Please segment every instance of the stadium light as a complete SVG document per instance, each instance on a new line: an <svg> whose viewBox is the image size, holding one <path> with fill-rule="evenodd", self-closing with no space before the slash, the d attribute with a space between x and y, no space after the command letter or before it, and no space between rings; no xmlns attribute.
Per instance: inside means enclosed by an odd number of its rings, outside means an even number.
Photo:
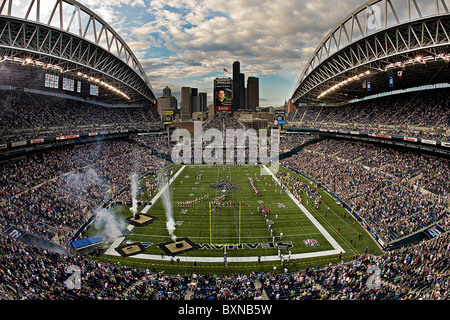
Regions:
<svg viewBox="0 0 450 320"><path fill-rule="evenodd" d="M402 68L408 65L413 65L418 63L425 64L429 61L438 61L436 60L441 59L449 61L450 56L447 54L440 54L435 56L431 55L427 56L418 56L412 59L407 60L388 64L385 69L379 71L386 71L393 68ZM372 71L368 70L360 74L346 79L326 90L321 93L317 98L318 100L322 97L351 82L362 78L362 77L370 75Z"/></svg>
<svg viewBox="0 0 450 320"><path fill-rule="evenodd" d="M408 65L412 65L418 63L426 64L428 61L432 62L441 59L449 61L449 55L447 54L439 54L434 56L433 55L425 56L418 56L413 59L409 59L407 60L389 64L386 66L384 71L394 68L404 67Z"/></svg>
<svg viewBox="0 0 450 320"><path fill-rule="evenodd" d="M353 76L346 79L336 84L330 88L320 94L317 98L318 99L329 93L334 91L339 88L351 82L355 81L371 74L370 70L366 70L368 71L363 72L358 75Z"/></svg>
<svg viewBox="0 0 450 320"><path fill-rule="evenodd" d="M0 59L0 63L7 61L14 63L19 63L22 65L30 65L40 67L44 69L51 69L59 71L61 73L65 73L70 70L65 70L60 66L48 63L42 63L44 62L34 60L30 58L25 58L9 56L4 56ZM99 79L88 75L81 72L77 72L77 76L85 78L89 81L94 82L101 85L106 88L120 95L129 100L131 98L123 92L119 90L113 86Z"/></svg>
<svg viewBox="0 0 450 320"><path fill-rule="evenodd" d="M88 75L81 72L77 72L77 75L86 79L91 82L93 82L115 93L120 95L129 100L131 100L131 98L123 92L118 89L110 84L107 83L103 81L98 78L93 77Z"/></svg>
<svg viewBox="0 0 450 320"><path fill-rule="evenodd" d="M38 67L42 67L44 69L51 69L59 71L60 73L64 73L68 71L66 70L65 70L60 66L48 63L45 63L41 61L34 60L30 58L24 58L12 56L3 56L2 60L0 62L9 61L7 62L15 63L23 65L30 65Z"/></svg>

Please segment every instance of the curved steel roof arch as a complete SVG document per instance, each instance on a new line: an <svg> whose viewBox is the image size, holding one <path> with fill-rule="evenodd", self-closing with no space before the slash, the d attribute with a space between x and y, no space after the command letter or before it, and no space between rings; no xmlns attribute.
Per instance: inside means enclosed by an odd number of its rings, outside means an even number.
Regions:
<svg viewBox="0 0 450 320"><path fill-rule="evenodd" d="M122 88L129 87L155 104L156 99L149 80L143 68L135 55L122 38L103 19L86 7L74 0L23 0L19 2L15 0L0 0L0 48L11 50L15 48L26 52L46 55L50 57L72 62L81 66L83 70L92 69L95 73L105 75L115 80Z"/></svg>
<svg viewBox="0 0 450 320"><path fill-rule="evenodd" d="M450 0L371 0L356 9L348 15L334 28L330 31L316 49L307 62L296 84L292 98L295 103L304 98L308 101L317 101L317 88L323 89L331 87L329 83L333 78L338 77L337 83L348 78L348 71L355 70L355 74L361 73L356 67L376 61L384 63L369 67L379 70L381 64L387 65L387 59L422 48L428 50L432 48L447 47L450 43L450 31L449 16ZM443 53L438 50L434 54ZM310 95L313 90L315 96Z"/></svg>

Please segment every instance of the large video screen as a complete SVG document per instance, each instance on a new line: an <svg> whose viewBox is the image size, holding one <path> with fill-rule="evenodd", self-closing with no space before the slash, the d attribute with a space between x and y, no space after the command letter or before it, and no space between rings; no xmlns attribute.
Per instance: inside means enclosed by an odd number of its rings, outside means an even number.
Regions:
<svg viewBox="0 0 450 320"><path fill-rule="evenodd" d="M214 82L214 102L215 110L222 112L232 112L233 101L232 78L216 78Z"/></svg>

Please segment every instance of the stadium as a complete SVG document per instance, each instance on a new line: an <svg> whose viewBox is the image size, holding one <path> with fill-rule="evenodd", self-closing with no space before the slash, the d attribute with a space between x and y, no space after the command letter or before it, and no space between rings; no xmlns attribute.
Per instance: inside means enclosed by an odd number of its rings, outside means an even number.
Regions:
<svg viewBox="0 0 450 320"><path fill-rule="evenodd" d="M372 0L349 12L319 43L302 70L288 103L276 110L269 121L250 123L244 113L222 105L207 119L185 121L159 109L156 94L142 64L118 32L93 11L74 0L37 1L0 0L0 168L0 300L170 300L177 301L324 300L448 300L450 296L450 113L449 84L450 4L444 0L429 2L410 0Z"/></svg>

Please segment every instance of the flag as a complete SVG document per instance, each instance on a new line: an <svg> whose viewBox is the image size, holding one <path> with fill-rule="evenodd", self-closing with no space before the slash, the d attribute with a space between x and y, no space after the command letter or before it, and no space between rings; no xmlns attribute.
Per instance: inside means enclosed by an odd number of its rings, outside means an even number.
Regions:
<svg viewBox="0 0 450 320"><path fill-rule="evenodd" d="M367 91L371 91L371 85L370 80L367 80Z"/></svg>
<svg viewBox="0 0 450 320"><path fill-rule="evenodd" d="M401 71L398 71L398 78L401 79L402 78L403 70L399 70Z"/></svg>
<svg viewBox="0 0 450 320"><path fill-rule="evenodd" d="M389 87L394 87L393 75L391 74L389 74Z"/></svg>

